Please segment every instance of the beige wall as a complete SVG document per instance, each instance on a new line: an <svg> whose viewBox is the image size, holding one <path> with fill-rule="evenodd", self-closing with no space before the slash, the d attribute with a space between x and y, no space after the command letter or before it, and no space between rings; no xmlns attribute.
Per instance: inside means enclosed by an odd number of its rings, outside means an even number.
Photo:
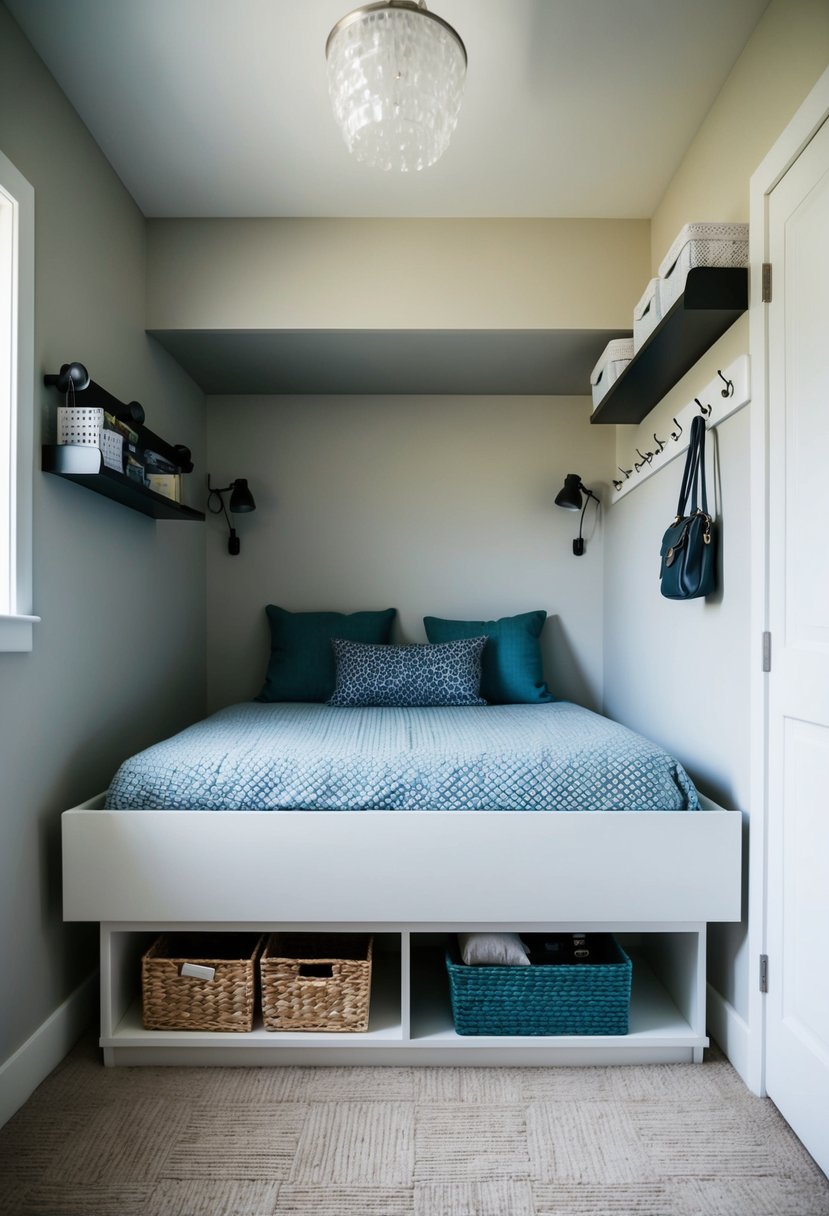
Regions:
<svg viewBox="0 0 829 1216"><path fill-rule="evenodd" d="M221 516L210 520L208 552L208 684L211 709L255 695L261 686L270 649L264 607L271 602L293 611L398 608L401 639L425 641L421 618L427 614L468 619L486 619L543 608L550 614L542 639L548 677L555 694L596 707L601 703L602 563L603 526L595 523L591 504L586 521L587 551L580 559L571 554L579 516L553 506L567 472L577 471L596 489L612 455L612 429L589 426L589 398L356 397L208 397L208 445L210 470L222 483L246 475L257 502L257 512L236 518L242 551L237 558L226 553L227 529Z"/></svg>
<svg viewBox="0 0 829 1216"><path fill-rule="evenodd" d="M749 815L749 748L748 729L750 664L757 661L759 639L749 637L749 406L712 432L710 461L720 497L722 566L721 591L708 602L671 603L660 598L657 577L661 535L675 514L682 463L675 461L608 510L606 542L605 701L607 711L674 750L710 794ZM829 62L829 5L823 0L773 0L684 158L652 221L652 264L655 268L684 222L749 220L749 178ZM672 420L728 362L748 351L748 316L743 316L637 427L617 427L617 464L622 464L637 447L648 451L654 430L665 436ZM744 926L720 926L710 933L712 981L741 1015L746 1015L749 978Z"/></svg>
<svg viewBox="0 0 829 1216"><path fill-rule="evenodd" d="M199 524L159 523L39 470L41 437L53 432L57 393L42 386L41 375L74 358L85 363L94 379L123 400L141 400L152 428L172 441L189 443L203 469L203 398L192 383L144 332L145 222L65 98L0 3L0 148L34 187L36 215L36 439L34 489L34 609L41 617L31 654L0 654L0 786L0 951L4 960L4 998L0 1004L0 1064L45 1021L97 962L96 929L65 926L61 919L60 812L105 787L117 763L127 754L197 717L204 706L204 526Z"/></svg>
<svg viewBox="0 0 829 1216"><path fill-rule="evenodd" d="M435 329L631 328L631 309L648 278L649 226L645 221L484 220L153 220L149 221L148 328Z"/></svg>
<svg viewBox="0 0 829 1216"><path fill-rule="evenodd" d="M749 221L749 178L829 62L829 3L825 0L772 0L681 163L652 219L651 252L653 274L684 223L703 221Z"/></svg>

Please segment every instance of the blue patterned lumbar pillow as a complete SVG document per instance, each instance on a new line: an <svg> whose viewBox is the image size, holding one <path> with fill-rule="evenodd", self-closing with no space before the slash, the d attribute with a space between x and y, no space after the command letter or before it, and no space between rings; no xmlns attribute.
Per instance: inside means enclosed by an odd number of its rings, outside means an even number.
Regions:
<svg viewBox="0 0 829 1216"><path fill-rule="evenodd" d="M337 672L335 693L327 703L332 706L382 706L389 707L440 706L483 706L488 703L479 696L481 657L487 638L477 637L440 644L374 645L339 639L332 640Z"/></svg>

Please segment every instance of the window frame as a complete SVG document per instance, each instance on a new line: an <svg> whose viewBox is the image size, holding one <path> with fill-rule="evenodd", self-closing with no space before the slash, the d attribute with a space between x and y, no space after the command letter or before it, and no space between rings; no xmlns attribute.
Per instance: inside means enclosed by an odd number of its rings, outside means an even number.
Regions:
<svg viewBox="0 0 829 1216"><path fill-rule="evenodd" d="M4 465L2 480L8 484L8 501L0 503L0 526L4 531L4 570L0 572L0 651L15 652L32 651L34 625L41 619L32 614L32 511L34 427L34 308L35 212L33 187L7 157L0 151L0 205L3 211L1 235L5 246L0 253L0 266L5 266L10 288L5 320L0 335L0 367L7 362L8 378L0 390L8 396L1 423L7 441L0 453Z"/></svg>

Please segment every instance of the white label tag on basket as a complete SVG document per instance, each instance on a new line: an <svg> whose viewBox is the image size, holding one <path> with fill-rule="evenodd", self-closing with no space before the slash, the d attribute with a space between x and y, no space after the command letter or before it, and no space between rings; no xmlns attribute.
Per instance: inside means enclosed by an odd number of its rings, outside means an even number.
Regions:
<svg viewBox="0 0 829 1216"><path fill-rule="evenodd" d="M215 973L214 967L200 965L192 963L183 963L180 970L180 975L207 980L213 980Z"/></svg>

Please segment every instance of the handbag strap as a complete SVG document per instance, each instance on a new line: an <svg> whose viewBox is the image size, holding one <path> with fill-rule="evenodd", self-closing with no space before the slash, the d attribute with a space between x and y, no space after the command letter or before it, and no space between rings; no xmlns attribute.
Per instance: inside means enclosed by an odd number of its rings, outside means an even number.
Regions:
<svg viewBox="0 0 829 1216"><path fill-rule="evenodd" d="M704 420L701 415L697 415L692 421L688 448L676 513L677 519L685 517L689 494L692 494L692 514L697 508L697 486L701 447L704 455ZM698 424L703 424L701 432Z"/></svg>
<svg viewBox="0 0 829 1216"><path fill-rule="evenodd" d="M695 470L695 477L692 485L691 514L699 512L708 515L705 461L705 442L706 428L704 416L698 415L693 419L692 430L696 429L697 436Z"/></svg>

